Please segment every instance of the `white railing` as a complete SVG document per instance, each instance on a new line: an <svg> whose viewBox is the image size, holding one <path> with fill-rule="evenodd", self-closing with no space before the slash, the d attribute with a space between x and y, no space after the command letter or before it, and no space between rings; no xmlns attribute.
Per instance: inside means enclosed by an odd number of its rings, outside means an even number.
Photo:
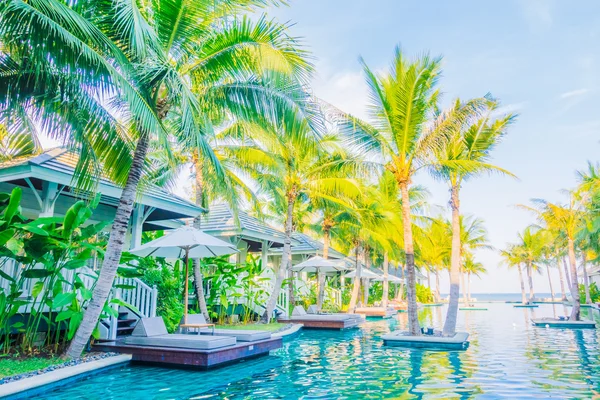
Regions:
<svg viewBox="0 0 600 400"><path fill-rule="evenodd" d="M157 296L158 292L156 287L151 287L139 279L137 278L125 278L119 277L115 279L114 286L123 285L131 286L131 289L125 289L116 287L115 292L115 296L134 307L134 311L144 317L156 317Z"/></svg>
<svg viewBox="0 0 600 400"><path fill-rule="evenodd" d="M329 288L334 305L338 308L342 308L342 291L339 289L333 288Z"/></svg>

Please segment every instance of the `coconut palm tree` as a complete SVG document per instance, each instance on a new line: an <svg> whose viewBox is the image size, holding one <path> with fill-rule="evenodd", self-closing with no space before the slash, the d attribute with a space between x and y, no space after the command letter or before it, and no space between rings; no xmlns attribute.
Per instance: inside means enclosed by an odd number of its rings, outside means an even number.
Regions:
<svg viewBox="0 0 600 400"><path fill-rule="evenodd" d="M427 266L428 270L434 271L436 278L436 282L434 294L435 301L439 302L441 298L439 275L442 270L446 269L449 263L451 244L450 238L447 233L447 226L445 221L440 218L434 218L427 224L423 230L424 237L419 241L420 257L423 263Z"/></svg>
<svg viewBox="0 0 600 400"><path fill-rule="evenodd" d="M505 175L514 176L509 172L490 163L491 153L501 140L516 117L511 114L498 117L494 117L499 106L498 101L488 96L483 99L478 99L464 103L457 100L453 107L440 115L435 122L441 125L448 120L458 120L446 136L443 145L436 147L433 154L435 158L435 175L447 182L451 193L450 205L452 212L452 248L450 273L451 277L450 298L443 334L449 336L455 333L460 287L461 250L460 229L460 189L465 181L486 173L499 173Z"/></svg>
<svg viewBox="0 0 600 400"><path fill-rule="evenodd" d="M533 284L533 272L540 271L540 263L542 259L545 244L544 239L543 231L539 230L535 227L529 226L523 232L519 234L519 242L518 246L521 259L526 268L529 285L529 297L528 302L533 302L535 298Z"/></svg>
<svg viewBox="0 0 600 400"><path fill-rule="evenodd" d="M507 246L506 250L501 250L500 254L501 254L504 263L510 268L516 267L518 271L522 297L522 304L526 304L527 300L525 288L525 283L523 277L523 272L521 267L522 263L522 253L519 245L512 244Z"/></svg>
<svg viewBox="0 0 600 400"><path fill-rule="evenodd" d="M292 120L284 120L274 127L274 132L266 132L259 140L260 144L280 166L276 171L257 170L254 177L262 191L269 194L273 199L271 205L275 210L275 215L283 215L286 238L283 249L282 258L272 292L261 320L265 322L269 320L274 309L286 272L289 279L288 286L290 303L294 305L294 292L291 259L291 236L298 222L294 212L298 204L308 199L322 199L343 205L347 204L345 199L358 197L361 193L360 183L351 175L352 168L348 168L348 160L337 153L327 152L329 144L338 140L334 135L323 135L304 123L297 123Z"/></svg>
<svg viewBox="0 0 600 400"><path fill-rule="evenodd" d="M112 166L118 172L116 181L124 185L100 275L82 322L66 354L72 357L79 356L95 326L111 289L123 246L137 188L144 171L151 136L156 136L166 145L169 136L187 138L190 147L197 148L207 162L214 163L217 174L222 175L218 162L206 140L215 113L230 113L241 117L264 114L270 118L293 110L297 113L303 100L293 96L302 91L289 89L299 76L305 77L310 68L302 51L293 51L297 43L286 35L282 26L262 19L254 23L246 18L223 21L229 15L253 7L252 1L205 1L183 2L167 7L156 2L140 8L137 3L85 1L65 4L49 0L26 3L14 0L3 3L0 9L2 43L8 43L11 56L27 53L27 58L21 58L20 78L33 76L38 80L28 81L35 89L59 82L72 91L70 100L95 118L79 123L92 126L83 130L86 136L104 145L99 152L103 164ZM44 111L73 123L81 120L58 106L50 104ZM119 108L119 120L100 106L101 101L92 95L102 91L113 109ZM124 133L136 143L132 146L115 146L114 136L121 140ZM80 163L84 172L90 170L89 154L83 152ZM15 90L8 90L6 98L14 99ZM114 163L120 157L126 160L129 155L130 162ZM95 107L100 111L97 115L90 111ZM25 34L29 41L20 40Z"/></svg>
<svg viewBox="0 0 600 400"><path fill-rule="evenodd" d="M480 274L488 272L481 262L475 261L472 252L466 252L465 259L463 265L463 270L467 276L466 299L469 304L471 303L471 296L470 287L471 275L474 275L480 278Z"/></svg>
<svg viewBox="0 0 600 400"><path fill-rule="evenodd" d="M427 55L411 60L397 47L388 73L376 74L361 60L370 94L370 124L359 119L338 113L337 122L349 139L349 145L377 158L394 175L400 190L402 202L403 239L407 285L409 330L412 335L419 335L420 331L417 312L416 291L416 280L412 217L410 208L409 191L415 174L424 167L432 148L441 134L439 130L432 131L427 129L429 119L435 110L438 94L436 88L440 70L440 58L433 58Z"/></svg>
<svg viewBox="0 0 600 400"><path fill-rule="evenodd" d="M541 199L533 199L534 207L524 207L535 212L539 220L549 228L559 231L567 239L567 251L570 268L570 272L571 284L570 288L573 304L570 319L575 320L580 320L580 301L578 285L578 278L576 258L576 250L575 246L576 234L582 222L582 213L578 202L574 193L568 192L569 198L567 204L551 203Z"/></svg>
<svg viewBox="0 0 600 400"><path fill-rule="evenodd" d="M26 114L23 119L9 121L5 124L0 123L0 162L8 161L25 156L38 154L43 150L39 142L37 132L33 123Z"/></svg>

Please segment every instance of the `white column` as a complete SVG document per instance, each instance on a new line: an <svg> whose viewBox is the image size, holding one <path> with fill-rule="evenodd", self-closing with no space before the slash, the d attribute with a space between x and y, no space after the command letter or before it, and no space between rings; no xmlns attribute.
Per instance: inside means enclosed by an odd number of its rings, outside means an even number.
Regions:
<svg viewBox="0 0 600 400"><path fill-rule="evenodd" d="M142 238L142 234L144 218L144 206L140 204L136 204L133 211L131 221L131 233L130 244L129 248L131 249L141 245Z"/></svg>
<svg viewBox="0 0 600 400"><path fill-rule="evenodd" d="M41 208L40 212L39 217L52 217L54 214L54 207L56 198L58 191L58 187L57 183L44 181L42 184L42 199Z"/></svg>

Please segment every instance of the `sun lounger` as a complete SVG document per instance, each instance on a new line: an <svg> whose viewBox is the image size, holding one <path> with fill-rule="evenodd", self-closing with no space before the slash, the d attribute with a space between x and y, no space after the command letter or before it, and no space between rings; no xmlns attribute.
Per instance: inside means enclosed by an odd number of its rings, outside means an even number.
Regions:
<svg viewBox="0 0 600 400"><path fill-rule="evenodd" d="M167 330L161 317L154 317L152 318L144 318L139 321L131 335L124 340L126 344L145 346L182 348L204 350L210 350L235 345L236 341L236 337L178 334L168 334Z"/></svg>
<svg viewBox="0 0 600 400"><path fill-rule="evenodd" d="M235 337L238 342L250 342L269 339L271 338L271 333L267 331L257 330L247 330L225 329L214 329L214 324L212 329L205 327L201 327L208 325L203 315L201 314L187 315L188 324L199 326L198 330L198 334L205 335L224 336Z"/></svg>

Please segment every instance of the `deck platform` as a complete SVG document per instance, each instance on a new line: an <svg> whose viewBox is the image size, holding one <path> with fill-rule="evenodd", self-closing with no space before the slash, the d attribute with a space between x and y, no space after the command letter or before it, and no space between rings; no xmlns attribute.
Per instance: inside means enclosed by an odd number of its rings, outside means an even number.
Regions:
<svg viewBox="0 0 600 400"><path fill-rule="evenodd" d="M288 323L301 324L304 329L320 329L337 330L341 330L355 328L359 327L359 320L355 319L333 320L319 320L307 318L306 319L294 318L293 320L289 319L278 319L278 323Z"/></svg>
<svg viewBox="0 0 600 400"><path fill-rule="evenodd" d="M365 316L367 318L390 318L397 314L397 310L393 308L388 308L386 309L382 307L364 307L360 308L356 308L355 313Z"/></svg>
<svg viewBox="0 0 600 400"><path fill-rule="evenodd" d="M540 306L537 304L518 304L513 306L515 308L537 308Z"/></svg>
<svg viewBox="0 0 600 400"><path fill-rule="evenodd" d="M408 335L408 333L403 331L395 331L382 336L384 345L389 346L427 349L448 350L464 350L468 348L469 344L468 340L469 334L465 332L457 332L453 337L430 336L426 335L414 336Z"/></svg>
<svg viewBox="0 0 600 400"><path fill-rule="evenodd" d="M246 342L211 350L201 350L182 348L145 346L137 345L125 344L123 339L99 343L95 344L91 349L95 351L114 352L132 355L132 361L136 362L140 362L197 367L204 369L216 367L244 359L267 355L272 350L278 349L282 347L282 337L276 337L274 338L252 342Z"/></svg>
<svg viewBox="0 0 600 400"><path fill-rule="evenodd" d="M595 329L596 325L595 321L587 320L581 320L577 321L571 320L563 320L552 318L547 317L545 318L531 319L533 325L537 327L562 328L587 329Z"/></svg>

